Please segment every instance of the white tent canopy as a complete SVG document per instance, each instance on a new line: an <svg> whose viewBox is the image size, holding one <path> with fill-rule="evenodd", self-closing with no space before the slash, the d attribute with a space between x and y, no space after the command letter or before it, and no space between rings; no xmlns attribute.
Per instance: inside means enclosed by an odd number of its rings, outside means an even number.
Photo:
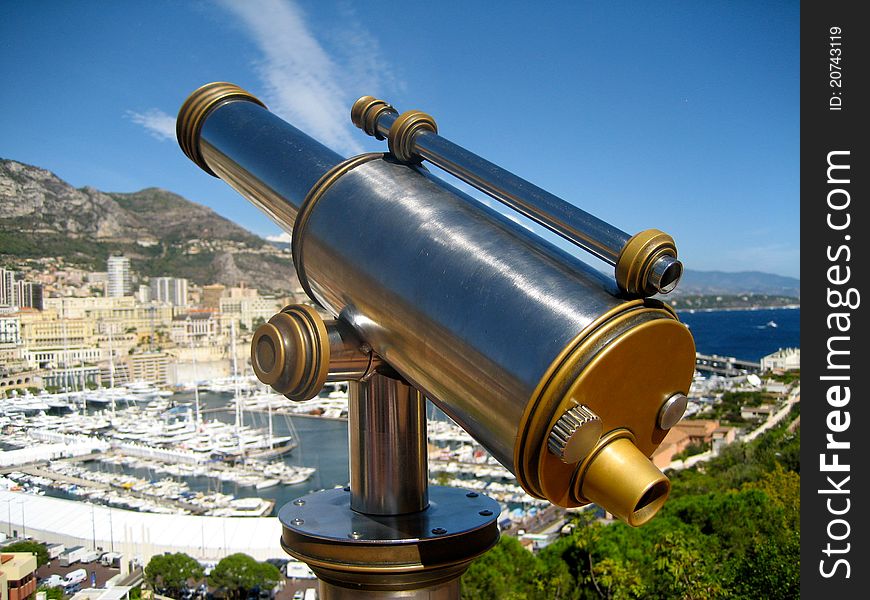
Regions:
<svg viewBox="0 0 870 600"><path fill-rule="evenodd" d="M258 560L287 557L280 546L281 525L276 517L213 517L153 514L112 508L78 501L0 490L0 532L18 531L18 536L26 535L41 541L62 543L69 547L78 545L123 553L124 561L137 560L146 565L152 555L168 552L183 552L197 559L208 561L216 561L230 554L242 552Z"/></svg>

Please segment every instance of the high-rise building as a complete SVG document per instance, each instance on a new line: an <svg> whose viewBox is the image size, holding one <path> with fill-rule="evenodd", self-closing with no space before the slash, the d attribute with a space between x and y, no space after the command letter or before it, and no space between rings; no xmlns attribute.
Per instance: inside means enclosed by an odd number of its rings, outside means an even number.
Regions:
<svg viewBox="0 0 870 600"><path fill-rule="evenodd" d="M132 295L132 281L130 265L130 259L123 256L110 256L108 260L108 297L120 297Z"/></svg>
<svg viewBox="0 0 870 600"><path fill-rule="evenodd" d="M44 307L43 304L43 285L38 283L22 281L18 281L15 286L17 289L17 300L18 306L33 308L42 311Z"/></svg>
<svg viewBox="0 0 870 600"><path fill-rule="evenodd" d="M188 286L188 280L183 278L163 277L156 277L151 279L150 285L151 291L151 298L157 301L167 303L176 306L187 306Z"/></svg>
<svg viewBox="0 0 870 600"><path fill-rule="evenodd" d="M16 282L16 272L4 268L0 268L0 305L11 306L17 306L18 302Z"/></svg>

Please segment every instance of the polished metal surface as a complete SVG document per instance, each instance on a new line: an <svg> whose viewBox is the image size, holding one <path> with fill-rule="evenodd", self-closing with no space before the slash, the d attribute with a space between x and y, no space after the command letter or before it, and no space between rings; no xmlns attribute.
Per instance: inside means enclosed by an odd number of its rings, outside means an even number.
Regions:
<svg viewBox="0 0 870 600"><path fill-rule="evenodd" d="M370 346L361 340L356 332L344 321L337 319L325 321L329 347L329 372L327 376L327 381L355 381L368 377L382 363L372 351Z"/></svg>
<svg viewBox="0 0 870 600"><path fill-rule="evenodd" d="M558 420L551 431L548 440L548 450L565 463L570 464L576 463L583 459L596 445L602 434L602 421L592 410L585 406L577 405L568 409Z"/></svg>
<svg viewBox="0 0 870 600"><path fill-rule="evenodd" d="M615 265L620 252L631 236L604 221L448 140L433 132L422 130L412 140L413 149L419 156L487 194L610 264ZM377 132L385 138L398 117L394 111L384 111L379 114L376 122Z"/></svg>
<svg viewBox="0 0 870 600"><path fill-rule="evenodd" d="M666 430L670 429L680 421L688 405L688 400L687 396L681 393L676 393L668 398L663 404L659 412L657 421L660 428Z"/></svg>
<svg viewBox="0 0 870 600"><path fill-rule="evenodd" d="M527 402L553 360L577 334L605 312L621 305L613 281L574 257L540 239L531 232L424 171L380 159L354 168L325 191L311 215L301 241L305 254L305 268L316 301L351 324L372 349L480 441L505 465L511 468L518 425Z"/></svg>
<svg viewBox="0 0 870 600"><path fill-rule="evenodd" d="M230 101L212 110L202 125L199 140L199 150L210 169L266 214L288 233L292 232L292 225L307 193L321 176L343 160L341 156L257 104L245 101Z"/></svg>
<svg viewBox="0 0 870 600"><path fill-rule="evenodd" d="M428 508L422 512L391 515L377 515L360 513L352 508L352 493L339 488L310 493L284 505L279 512L278 517L287 535L308 536L352 547L363 544L408 545L427 540L447 542L469 531L482 529L494 523L501 511L498 502L482 494L465 489L433 485L430 490Z"/></svg>
<svg viewBox="0 0 870 600"><path fill-rule="evenodd" d="M363 590L331 584L327 581L319 581L319 600L326 600L407 600L411 599L418 600L458 600L460 596L460 578L455 578L446 582L434 584L425 588L412 590Z"/></svg>
<svg viewBox="0 0 870 600"><path fill-rule="evenodd" d="M428 507L428 465L425 399L420 392L400 380L375 373L372 377L362 382L351 381L349 386L348 413L351 507L356 511L372 515L395 515L420 511Z"/></svg>
<svg viewBox="0 0 870 600"><path fill-rule="evenodd" d="M681 278L683 270L682 263L672 256L661 256L654 264L650 274L649 283L660 293L668 293L674 290L678 284Z"/></svg>
<svg viewBox="0 0 870 600"><path fill-rule="evenodd" d="M366 515L351 509L351 493L342 489L323 490L301 497L281 508L278 517L282 525L281 546L292 556L307 563L322 582L322 587L340 598L357 597L382 598L439 598L457 600L458 586L452 584L464 573L471 561L498 543L499 532L496 522L501 508L497 502L473 491L450 487L432 486L428 509L419 512L392 516ZM349 595L345 590L371 593L358 596Z"/></svg>
<svg viewBox="0 0 870 600"><path fill-rule="evenodd" d="M202 126L200 145L206 164L289 230L301 213L294 235L295 263L306 274L311 296L331 313L349 324L383 361L442 408L515 474L528 491L569 507L577 504L565 493L573 472L551 466L542 456L569 468L547 452L548 436L555 421L574 399L595 409L609 429L630 423L647 455L661 442L654 430L662 395L641 385L626 386L621 374L651 364L649 347L666 359L678 350L680 366L647 375L671 392L684 389L684 365L690 378L695 354L685 360L692 339L672 314L653 301L626 302L612 279L504 216L464 194L422 169L381 156L369 156L331 179L340 157L252 102L226 102L211 111ZM641 250L627 263L635 273L646 273L663 250L657 242L660 231L633 236ZM657 319L675 326L654 329L661 335L633 334ZM615 373L619 394L613 395L606 374L586 377L590 370ZM319 190L316 203L300 204L312 185ZM593 382L573 395L573 380ZM393 111L382 110L378 121L389 121ZM605 364L606 368L586 369L586 365ZM594 395L583 399L587 387ZM563 481L555 491L552 481ZM621 343L631 337L642 341ZM604 355L619 355L614 362ZM314 185L328 179L329 185Z"/></svg>

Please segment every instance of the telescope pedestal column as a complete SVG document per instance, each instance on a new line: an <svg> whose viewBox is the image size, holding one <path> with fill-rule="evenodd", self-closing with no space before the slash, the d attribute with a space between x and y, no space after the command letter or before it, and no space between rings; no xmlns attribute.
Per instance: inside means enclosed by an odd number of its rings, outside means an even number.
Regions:
<svg viewBox="0 0 870 600"><path fill-rule="evenodd" d="M497 502L471 490L428 485L425 400L422 394L402 380L377 373L363 382L350 382L349 398L350 486L308 494L284 506L278 515L283 527L282 547L291 555L307 563L320 580L320 596L327 600L358 598L378 599L421 598L436 600L459 600L459 579L472 560L491 548L499 538L496 522L500 509Z"/></svg>

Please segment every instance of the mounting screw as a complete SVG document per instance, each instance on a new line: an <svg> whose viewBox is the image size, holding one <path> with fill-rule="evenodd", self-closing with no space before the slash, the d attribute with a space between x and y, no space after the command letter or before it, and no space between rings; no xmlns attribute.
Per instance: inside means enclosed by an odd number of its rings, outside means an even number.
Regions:
<svg viewBox="0 0 870 600"><path fill-rule="evenodd" d="M291 521L292 526L293 525L294 525L298 526L304 524L304 520L300 518L296 518Z"/></svg>
<svg viewBox="0 0 870 600"><path fill-rule="evenodd" d="M443 528L439 527L435 528L434 527L431 531L433 534L440 535L447 533L447 530Z"/></svg>
<svg viewBox="0 0 870 600"><path fill-rule="evenodd" d="M470 498L474 498L478 497L479 494L475 492L470 492L466 493L466 496Z"/></svg>
<svg viewBox="0 0 870 600"><path fill-rule="evenodd" d="M490 510L487 509L479 511L479 515L484 516L490 516L494 513Z"/></svg>
<svg viewBox="0 0 870 600"><path fill-rule="evenodd" d="M351 489L350 486L346 486L342 489L346 492L350 492Z"/></svg>
<svg viewBox="0 0 870 600"><path fill-rule="evenodd" d="M359 532L355 531L354 531L350 533L348 537L352 539L361 539L363 536L363 534Z"/></svg>
<svg viewBox="0 0 870 600"><path fill-rule="evenodd" d="M297 506L302 506L305 504L305 500L301 499L298 499L293 501L293 504Z"/></svg>
<svg viewBox="0 0 870 600"><path fill-rule="evenodd" d="M669 397L662 405L659 411L657 419L657 423L660 428L664 430L668 430L678 423L681 419L687 407L688 401L687 396L681 393L676 393Z"/></svg>

